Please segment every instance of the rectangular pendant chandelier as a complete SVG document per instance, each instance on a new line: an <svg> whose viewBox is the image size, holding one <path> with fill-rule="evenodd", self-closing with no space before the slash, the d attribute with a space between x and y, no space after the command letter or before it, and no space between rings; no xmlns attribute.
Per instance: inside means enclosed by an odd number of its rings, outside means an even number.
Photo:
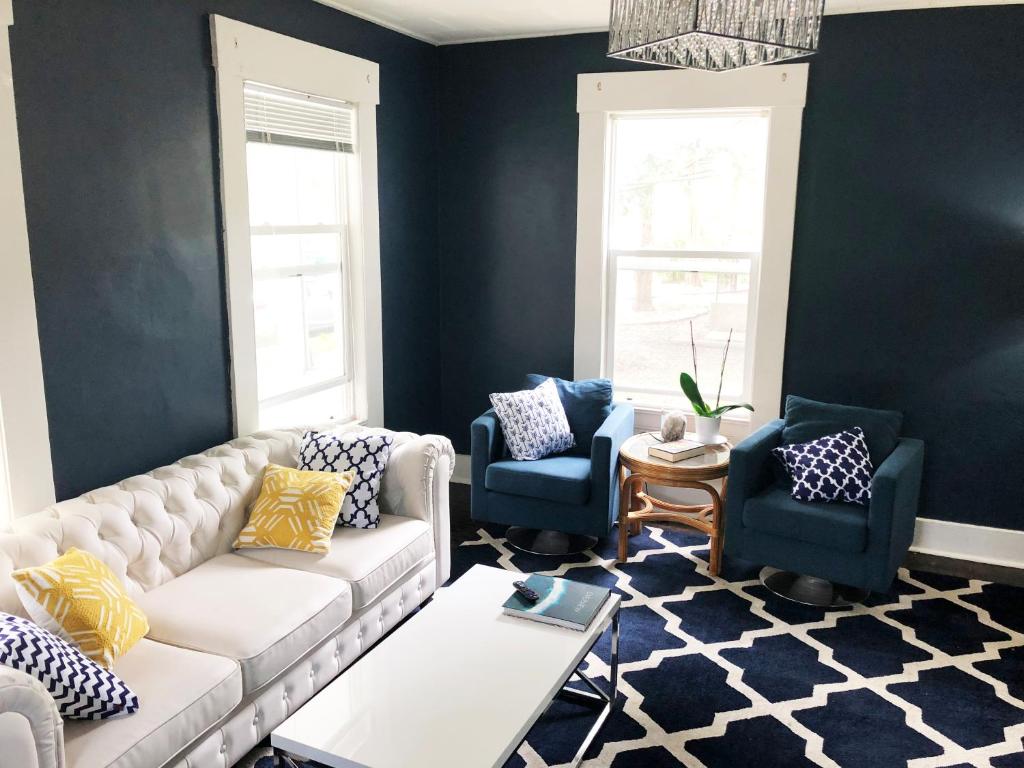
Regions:
<svg viewBox="0 0 1024 768"><path fill-rule="evenodd" d="M817 52L824 0L612 0L608 56L674 67L720 71L775 62L811 54Z"/></svg>

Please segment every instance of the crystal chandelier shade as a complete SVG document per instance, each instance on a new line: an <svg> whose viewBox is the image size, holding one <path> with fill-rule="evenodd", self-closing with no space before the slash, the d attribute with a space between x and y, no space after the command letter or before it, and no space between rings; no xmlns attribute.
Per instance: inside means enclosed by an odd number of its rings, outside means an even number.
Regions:
<svg viewBox="0 0 1024 768"><path fill-rule="evenodd" d="M608 56L674 67L719 71L769 63L811 54L817 51L824 0L612 0Z"/></svg>

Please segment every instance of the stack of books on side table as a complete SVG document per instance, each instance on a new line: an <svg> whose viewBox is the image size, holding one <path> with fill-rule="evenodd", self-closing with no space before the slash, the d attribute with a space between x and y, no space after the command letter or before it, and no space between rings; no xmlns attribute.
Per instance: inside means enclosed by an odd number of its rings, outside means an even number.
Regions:
<svg viewBox="0 0 1024 768"><path fill-rule="evenodd" d="M649 446L648 451L649 456L671 462L677 462L703 455L706 447L704 443L686 439L682 439Z"/></svg>

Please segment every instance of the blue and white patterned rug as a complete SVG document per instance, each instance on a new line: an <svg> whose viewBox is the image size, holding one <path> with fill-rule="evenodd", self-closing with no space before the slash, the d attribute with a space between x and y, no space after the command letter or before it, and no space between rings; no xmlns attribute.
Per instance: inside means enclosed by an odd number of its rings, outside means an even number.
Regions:
<svg viewBox="0 0 1024 768"><path fill-rule="evenodd" d="M890 595L872 595L865 605L833 612L801 606L773 596L757 581L757 568L726 558L723 579L707 575L707 538L675 530L649 527L631 540L628 563L615 564L614 540L603 542L596 551L563 558L533 556L511 549L498 532L482 530L453 553L453 580L478 563L524 572L541 572L610 587L622 595L619 709L609 718L583 764L585 768L800 768L894 768L1024 767L1024 589L902 569ZM594 719L591 711L556 701L535 726L505 768L553 768L569 761ZM590 676L608 678L609 642L607 633L587 660ZM272 758L257 759L256 768L271 768Z"/></svg>
<svg viewBox="0 0 1024 768"><path fill-rule="evenodd" d="M453 553L455 578L477 562L527 572L542 572L611 587L622 595L620 708L604 727L584 764L587 768L760 768L816 766L855 768L986 766L992 768L1024 765L1024 589L902 569L890 595L872 595L864 606L832 611L801 606L774 596L757 581L757 569L727 558L723 579L707 575L707 538L682 531L649 527L631 541L628 562L616 565L613 540L602 542L597 551L566 558L534 557L509 548L503 539L484 530ZM506 768L546 768L568 762L592 721L591 713L557 701L541 719ZM590 674L607 678L609 644L606 636L588 659Z"/></svg>

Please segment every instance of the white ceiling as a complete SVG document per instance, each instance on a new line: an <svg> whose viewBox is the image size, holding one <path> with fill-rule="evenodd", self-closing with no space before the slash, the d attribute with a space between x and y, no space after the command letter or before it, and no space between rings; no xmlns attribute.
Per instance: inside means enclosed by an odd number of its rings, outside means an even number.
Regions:
<svg viewBox="0 0 1024 768"><path fill-rule="evenodd" d="M317 0L323 3L434 44L443 44L599 31L608 30L609 0ZM826 14L837 14L933 7L1021 3L1021 0L880 0L825 0Z"/></svg>

